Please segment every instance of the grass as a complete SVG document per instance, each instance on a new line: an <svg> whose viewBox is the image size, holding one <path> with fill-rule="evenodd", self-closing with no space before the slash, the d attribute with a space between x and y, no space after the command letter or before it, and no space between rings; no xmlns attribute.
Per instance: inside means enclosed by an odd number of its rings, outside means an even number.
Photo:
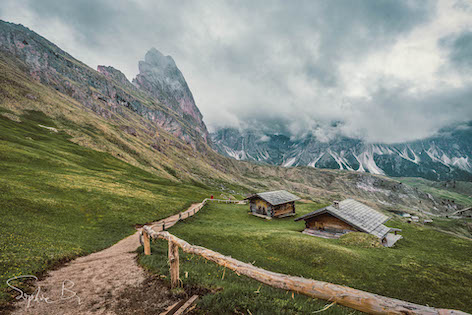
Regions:
<svg viewBox="0 0 472 315"><path fill-rule="evenodd" d="M361 241L356 237L349 239L322 239L299 233L304 227L303 222L295 222L291 219L265 220L248 215L246 206L209 204L198 215L171 228L170 232L192 244L200 245L268 270L340 284L383 295L430 306L449 308L472 312L472 241L440 232L430 227L406 223L397 218L390 220L386 225L401 228L403 237L393 249L368 245L368 239ZM260 287L257 283L228 271L222 281L223 268L185 254L181 266L181 275L188 273L188 278L182 276L184 285L201 285L220 290L205 297L199 305L206 311L220 313L240 312L257 314L287 313L308 313L320 308L324 303L300 297L292 308L291 297L282 291L262 286L262 293L253 293ZM155 272L168 275L166 260L166 245L164 241L157 241L153 246L154 255L140 257L141 263ZM298 204L297 213L301 215L322 206L317 204ZM342 313L345 309L332 307L329 312ZM287 303L287 308L281 308L279 303Z"/></svg>
<svg viewBox="0 0 472 315"><path fill-rule="evenodd" d="M109 154L85 148L69 141L70 136L61 131L57 133L38 126L56 127L56 123L41 112L31 111L20 117L21 123L0 115L0 307L12 299L4 281L17 275L38 274L61 261L96 251L107 247L135 231L135 224L148 222L162 218L186 208L193 202L201 200L211 194L216 194L215 190L180 183L159 177L113 157ZM9 113L4 109L0 109L0 114Z"/></svg>
<svg viewBox="0 0 472 315"><path fill-rule="evenodd" d="M446 231L453 234L471 239L472 239L472 219L458 219L460 220L441 218L438 217L433 219L433 222L429 224L433 227L443 231Z"/></svg>
<svg viewBox="0 0 472 315"><path fill-rule="evenodd" d="M142 116L122 107L123 116L114 111L111 118L104 119L99 113L111 113L98 99L94 104L101 109L94 113L73 99L33 80L22 62L0 53L0 193L0 308L11 299L4 280L17 275L38 274L62 261L103 249L134 232L134 225L159 219L186 208L192 202L199 201L211 194L217 197L241 196L248 191L292 187L319 200L340 199L348 183L353 183L352 173L308 168L282 168L234 161L220 156L207 148L197 150L150 123L142 120ZM425 293L424 302L444 303L450 295L454 297L447 305L460 305L457 298L461 293L466 297L461 300L469 303L470 287L462 284L462 279L470 280L470 258L463 253L470 252L470 246L450 236L438 241L439 233L429 229L420 233L416 227L405 226L405 234L412 234L403 242L408 245L386 252L381 249L370 249L370 240L357 237L344 239L344 244L326 240L308 240L299 233L300 226L289 220L268 222L247 216L242 208L230 205L229 212L205 219L207 211L174 229L186 239L232 255L270 269L313 277L389 293L393 296L408 296L408 292L433 287L432 281L452 281L432 293ZM204 308L220 313L233 311L267 313L304 313L323 308L327 303L295 295L293 299L283 291L270 288L227 271L224 279L214 278L223 274L222 268L188 256L191 261L185 262L189 277L184 279L186 284L203 284L223 291L203 297L201 304ZM162 258L143 257L142 262L152 269L166 274L165 243L153 245ZM412 278L412 273L421 274L422 280L403 293L398 277ZM428 243L431 238L433 246L441 247L438 263L430 258L436 251L429 252L418 245ZM458 226L451 221L435 221L436 228L457 232ZM324 313L349 313L345 308L333 306ZM121 131L122 126L136 128L138 137ZM468 224L459 227L461 235L471 234ZM422 264L425 268L415 271L401 269ZM307 212L312 208L302 205L298 212ZM57 127L58 133L38 126ZM458 287L445 292L454 282ZM437 264L444 266L437 274ZM454 192L464 195L462 189ZM442 274L453 273L449 278ZM443 297L428 296L434 293ZM463 254L457 249L462 246Z"/></svg>
<svg viewBox="0 0 472 315"><path fill-rule="evenodd" d="M457 181L454 189L452 182L448 182L446 187L446 182L435 182L420 178L401 178L401 181L405 183L410 186L415 187L427 193L429 193L433 196L441 199L452 200L464 206L472 206L472 197L471 193L472 189L472 183L468 182Z"/></svg>

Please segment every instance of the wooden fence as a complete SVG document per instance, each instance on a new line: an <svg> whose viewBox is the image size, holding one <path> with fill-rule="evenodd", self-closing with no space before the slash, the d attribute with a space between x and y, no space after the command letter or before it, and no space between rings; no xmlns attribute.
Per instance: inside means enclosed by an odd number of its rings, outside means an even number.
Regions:
<svg viewBox="0 0 472 315"><path fill-rule="evenodd" d="M231 200L217 199L213 199L207 198L203 200L202 204L204 204L209 201L214 202L220 203L224 203L231 204L231 203L236 204L245 204L248 202L244 200L243 201L239 200Z"/></svg>
<svg viewBox="0 0 472 315"><path fill-rule="evenodd" d="M194 215L203 208L206 203L211 202L231 204L246 204L248 201L217 199L205 198L203 201L194 207L178 214L178 221L165 219L160 224L160 228L163 231L172 226L177 222L188 218ZM150 255L150 243L149 236L145 233L141 232L140 237L140 242L144 247L145 255ZM155 226L159 226L159 225L155 224Z"/></svg>
<svg viewBox="0 0 472 315"><path fill-rule="evenodd" d="M150 255L150 239L163 239L168 241L168 257L170 265L171 286L176 287L180 285L179 270L179 248L188 253L201 256L220 265L235 271L237 274L241 274L273 287L291 291L315 298L326 300L361 311L372 314L397 314L401 315L408 314L443 315L450 314L471 315L460 311L445 309L439 309L390 298L340 285L272 272L256 267L251 264L245 263L206 248L199 246L192 245L185 241L165 231L157 232L148 226L143 226L145 255ZM206 202L202 202L197 211L201 209Z"/></svg>

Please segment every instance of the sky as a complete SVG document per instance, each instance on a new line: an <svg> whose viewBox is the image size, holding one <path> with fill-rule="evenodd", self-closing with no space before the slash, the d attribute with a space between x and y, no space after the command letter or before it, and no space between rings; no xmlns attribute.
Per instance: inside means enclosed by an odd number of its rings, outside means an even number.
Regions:
<svg viewBox="0 0 472 315"><path fill-rule="evenodd" d="M25 25L95 69L97 65L110 65L122 71L131 81L138 73L138 62L152 46L166 55L171 55L184 75L207 125L211 131L226 127L258 130L268 134L281 133L295 138L313 134L321 141L328 141L339 135L364 139L369 142L395 143L420 139L432 136L444 127L472 120L472 0L363 0L358 1L346 0L327 1L321 0L218 1L150 0L1 0L0 19Z"/></svg>

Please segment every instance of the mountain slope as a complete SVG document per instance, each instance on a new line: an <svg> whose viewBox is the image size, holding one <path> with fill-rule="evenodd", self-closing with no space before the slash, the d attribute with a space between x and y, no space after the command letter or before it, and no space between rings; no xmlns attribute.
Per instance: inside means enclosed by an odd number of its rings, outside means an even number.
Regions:
<svg viewBox="0 0 472 315"><path fill-rule="evenodd" d="M139 115L150 120L176 136L196 146L198 141L206 137L206 126L201 134L174 109L159 101L144 91L136 88L117 70L110 68L105 72L105 67L99 67L99 69L112 77L107 77L85 65L39 35L20 25L0 21L0 50L11 54L25 62L32 77L42 83L48 85L80 102L89 109L106 118L110 118L117 115L124 116L124 108L128 108Z"/></svg>
<svg viewBox="0 0 472 315"><path fill-rule="evenodd" d="M343 137L339 137L328 142L318 141L313 135L297 140L292 140L288 137L283 135L267 135L251 131L240 132L235 129L222 129L212 134L212 138L219 152L235 159L264 162L285 167L296 166L306 166L356 171L399 177L422 177L434 180L460 179L465 180L472 180L472 122L467 125L442 130L438 135L427 139L412 142L397 144L368 144L360 140Z"/></svg>
<svg viewBox="0 0 472 315"><path fill-rule="evenodd" d="M57 264L110 246L135 231L135 224L144 224L173 214L188 207L191 203L201 200L211 194L215 194L219 190L196 186L189 183L178 183L129 164L107 153L90 149L69 141L71 137L64 128L63 124L39 111L25 111L20 115L0 107L0 314L6 314L2 308L6 302L17 296L16 292L7 289L6 281L13 276L39 274ZM75 123L69 120L68 127L73 128ZM0 76L3 93L4 77ZM51 100L44 95L45 102ZM78 131L83 127L76 125Z"/></svg>
<svg viewBox="0 0 472 315"><path fill-rule="evenodd" d="M382 205L419 209L443 213L458 205L442 203L397 181L364 173L323 170L312 168L284 168L266 165L257 165L228 158L217 153L207 145L202 136L188 121L182 120L180 115L155 99L152 95L129 82L121 72L111 67L100 66L98 72L86 66L37 34L21 26L4 22L0 24L0 64L1 96L0 107L9 110L14 117L19 117L31 110L40 111L55 122L57 129L71 135L70 141L92 149L109 153L115 157L149 172L177 182L186 182L214 187L224 191L245 193L256 190L287 189L323 201L349 196L378 203ZM258 148L260 142L264 141L266 152L260 153L271 158L274 152L279 152L286 165L300 163L292 158L303 158L310 164L312 150L318 149L312 139L306 139L307 143L295 144L283 136L272 137L270 141L254 136L246 148ZM298 150L299 156L294 156L278 151L281 146L285 151ZM337 163L321 156L318 161L325 163Z"/></svg>

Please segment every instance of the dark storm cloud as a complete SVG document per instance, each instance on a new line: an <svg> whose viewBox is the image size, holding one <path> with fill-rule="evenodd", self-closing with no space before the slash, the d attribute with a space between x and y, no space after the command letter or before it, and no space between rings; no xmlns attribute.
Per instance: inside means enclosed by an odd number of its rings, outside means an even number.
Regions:
<svg viewBox="0 0 472 315"><path fill-rule="evenodd" d="M466 72L471 76L472 66L472 31L464 31L463 33L451 35L445 38L440 41L443 46L449 49L449 57L451 61L456 67L458 70Z"/></svg>
<svg viewBox="0 0 472 315"><path fill-rule="evenodd" d="M451 63L462 67L469 66L469 39L466 35L467 7L463 2L405 0L325 1L165 1L143 0L130 1L92 0L65 1L55 0L4 0L0 10L0 17L13 22L22 23L43 35L91 66L102 64L112 65L121 70L131 79L137 73L137 63L150 47L156 47L165 54L172 55L185 76L208 125L211 129L227 126L259 129L266 132L277 132L299 136L310 132L325 140L339 133L363 137L368 140L393 142L420 138L430 135L445 125L470 118L467 106L468 91L464 76L457 78L440 63L438 41L444 38L441 50L449 52ZM447 105L448 113L440 113Z"/></svg>
<svg viewBox="0 0 472 315"><path fill-rule="evenodd" d="M242 9L238 7L231 8L241 21L250 27L246 30L240 33L239 39L228 44L223 41L216 41L210 53L215 64L222 65L230 71L238 73L243 76L254 76L253 70L261 68L266 62L268 55L275 59L295 58L301 62L300 72L308 78L326 85L334 85L337 77L337 64L344 58L355 58L379 46L390 45L396 36L427 20L434 6L425 6L421 1L397 2L380 0L359 2L347 1L285 1L271 2L269 6L266 1L250 2ZM282 53L273 50L274 46L287 48Z"/></svg>
<svg viewBox="0 0 472 315"><path fill-rule="evenodd" d="M472 85L454 89L446 88L436 90L426 94L408 92L407 83L400 83L396 87L386 86L379 86L371 95L371 100L359 99L353 101L353 106L361 110L350 113L351 118L346 125L341 127L348 133L354 131L359 132L352 135L359 137L367 137L374 142L381 142L391 138L390 132L396 128L401 128L398 133L414 133L417 138L424 138L432 135L439 131L438 126L446 126L460 124L461 120L472 120ZM368 116L368 124L364 115ZM391 117L386 121L384 117Z"/></svg>
<svg viewBox="0 0 472 315"><path fill-rule="evenodd" d="M175 11L178 7L170 7L163 2L156 2L153 8L157 10L153 13L161 13L159 14L151 14L147 7L141 6L133 1L95 0L82 0L74 1L52 0L27 0L24 3L27 8L43 19L46 24L50 20L59 20L75 30L80 36L86 46L107 46L107 38L112 41L116 38L125 40L133 38L121 38L121 36L129 36L134 33L136 36L145 30L159 36L174 36L176 32L180 32L179 10ZM123 47L125 48L127 44L123 41Z"/></svg>

